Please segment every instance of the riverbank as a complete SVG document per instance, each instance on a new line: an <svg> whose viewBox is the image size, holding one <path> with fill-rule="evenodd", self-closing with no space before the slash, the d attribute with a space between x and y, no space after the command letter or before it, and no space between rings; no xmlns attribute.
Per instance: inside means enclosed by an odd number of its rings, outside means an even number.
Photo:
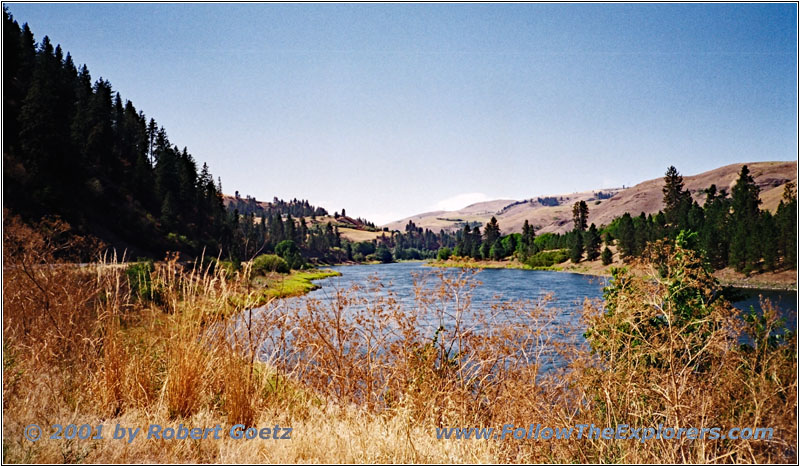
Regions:
<svg viewBox="0 0 800 467"><path fill-rule="evenodd" d="M585 261L575 264L568 261L549 267L533 268L514 259L502 261L464 260L453 261L449 260L445 261L437 260L428 261L428 265L434 267L488 269L512 269L547 270L605 277L611 277L611 268L627 266L619 261L615 261L608 265L603 265L600 260L592 261ZM713 275L725 286L753 289L797 291L797 270L787 270L775 272L768 272L746 275L735 271L731 268L714 271Z"/></svg>
<svg viewBox="0 0 800 467"><path fill-rule="evenodd" d="M485 290L462 288L462 280L444 275L428 289L419 283L408 296L426 295L431 307L399 307L395 296L355 290L334 306L313 299L303 306L272 307L241 320L241 296L249 300L265 289L282 296L315 287L311 280L338 274L334 271L309 270L261 277L260 284L220 269L189 270L173 261L145 270L155 293L131 293L142 286L122 267L98 267L96 272L73 268L49 268L37 277L27 274L22 261L42 253L38 247L24 256L5 256L4 288L4 460L9 463L128 463L143 459L157 463L491 463L592 463L623 460L643 464L689 460L704 464L725 456L733 462L750 460L793 463L797 455L781 448L794 445L795 400L781 396L796 393L796 360L781 348L766 347L757 372L749 365L751 353L739 352L740 346L709 346L717 371L698 375L691 366L669 367L631 365L597 379L595 354L561 341L561 330L554 318L558 310L531 305L507 306L495 294L509 282L498 273ZM535 420L545 426L601 425L607 421L606 394L631 394L633 381L641 394L613 401L617 413L636 413L643 425L700 426L744 426L751 421L739 401L759 401L762 425L774 428L776 445L746 444L719 447L713 443L686 445L686 455L635 440L617 445L591 443L574 452L571 444L503 443L458 443L440 430L460 425L460 420L479 420L487 426L501 426L509 420ZM133 439L123 447L110 438L115 426L130 427L223 427L221 437L187 442ZM35 444L24 436L26 427L66 424L104 428L105 441L53 438L46 434ZM439 311L462 307L464 317L476 316L431 337L403 325L437 321ZM574 363L562 377L542 377L552 348L564 349ZM616 316L600 314L585 301L586 317L595 317L596 337L609 335L621 325ZM274 430L269 439L249 440L227 435L235 425ZM630 351L668 361L673 349L635 346ZM576 277L550 275L545 288L565 278L589 290L598 288ZM437 347L465 349L441 367ZM677 383L697 391L675 391L673 374L687 375ZM686 409L681 416L663 417L674 404ZM657 337L679 342L688 335L674 333ZM497 309L497 313L473 313L477 306ZM643 304L642 296L629 296L627 304ZM662 396L661 387L681 397L676 400ZM423 266L383 265L405 271ZM519 359L520 348L531 349L529 358ZM464 290L470 299L462 300L451 290ZM500 337L486 339L483 328ZM495 365L497 361L514 362L513 366ZM476 397L485 397L485 404L475 404Z"/></svg>
<svg viewBox="0 0 800 467"><path fill-rule="evenodd" d="M304 295L321 287L311 281L336 276L341 276L341 273L330 269L315 269L311 270L293 271L288 274L273 273L266 276L259 276L253 279L253 284L258 286L263 287L259 299L260 305L271 299L292 297Z"/></svg>

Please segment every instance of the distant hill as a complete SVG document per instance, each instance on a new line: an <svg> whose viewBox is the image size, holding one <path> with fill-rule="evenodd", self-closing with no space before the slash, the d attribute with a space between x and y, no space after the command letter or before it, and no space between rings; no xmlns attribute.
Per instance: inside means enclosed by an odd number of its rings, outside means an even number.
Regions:
<svg viewBox="0 0 800 467"><path fill-rule="evenodd" d="M410 219L419 227L438 231L442 229L449 231L463 228L466 223L483 225L494 215L497 219L504 233L520 232L526 218L540 232L564 233L572 228L572 204L583 199L589 205L589 222L601 226L628 212L635 216L641 213L654 214L663 208L662 199L663 177L643 182L630 188L603 189L567 194L543 196L522 200L495 200L473 204L457 211L435 211L412 216L384 225L390 229L402 230ZM698 203L703 204L705 197L704 190L713 184L729 193L737 178L742 165L747 165L761 191L762 208L774 212L779 204L786 182L797 182L797 161L783 162L761 162L732 164L692 176L684 176L684 184Z"/></svg>

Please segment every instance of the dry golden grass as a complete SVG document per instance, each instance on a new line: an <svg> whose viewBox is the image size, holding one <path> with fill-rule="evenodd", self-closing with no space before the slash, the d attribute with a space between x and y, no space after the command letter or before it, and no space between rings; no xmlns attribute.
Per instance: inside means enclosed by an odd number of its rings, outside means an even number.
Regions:
<svg viewBox="0 0 800 467"><path fill-rule="evenodd" d="M361 230L344 227L340 227L339 230L341 236L353 242L371 241L379 238L383 235L390 237L392 233L380 231L373 231Z"/></svg>
<svg viewBox="0 0 800 467"><path fill-rule="evenodd" d="M144 297L134 289L123 267L74 268L62 265L54 252L69 248L10 217L4 227L4 298L3 461L9 463L637 463L796 462L796 358L794 338L776 344L768 336L777 316L768 305L764 320L745 323L735 318L729 303L710 300L717 288L691 254L662 244L640 268L655 267L647 277L618 274L611 313L603 313L601 303L586 303L585 316L593 351L563 337L580 333L554 326L558 313L540 303L498 302L479 312L470 302L475 273L435 270L417 278L415 307L406 307L376 279L368 288L336 291L333 301L284 302L276 299L255 310L261 292L252 287L247 268L233 277L204 268L183 268L173 259L157 265L150 275L152 293ZM505 423L559 427L579 424L702 427L764 426L776 429L773 441L662 440L462 441L436 439L436 427L500 427ZM115 425L145 430L149 424L175 427L182 423L188 427L222 426L225 433L234 422L257 427L293 427L291 440L204 439L200 440L146 440L143 432L132 442L110 439ZM104 440L47 440L53 423L104 425ZM47 434L36 444L23 438L24 427L33 422ZM742 351L735 338L744 329L757 345ZM544 371L555 357L569 364L559 370Z"/></svg>

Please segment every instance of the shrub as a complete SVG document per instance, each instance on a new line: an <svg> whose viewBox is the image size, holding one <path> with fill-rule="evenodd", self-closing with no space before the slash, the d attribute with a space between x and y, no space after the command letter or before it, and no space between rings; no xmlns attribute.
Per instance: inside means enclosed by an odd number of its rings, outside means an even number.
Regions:
<svg viewBox="0 0 800 467"><path fill-rule="evenodd" d="M202 261L201 265L203 269L207 269L211 272L223 272L228 277L232 277L235 273L241 269L241 262L238 260L220 260L214 257L205 256Z"/></svg>
<svg viewBox="0 0 800 467"><path fill-rule="evenodd" d="M642 259L634 262L636 275L624 268L614 269L612 282L605 290L605 304L596 306L587 317L588 330L585 335L596 360L585 367L580 376L585 405L580 409L611 426L622 423L640 426L665 426L769 427L775 431L775 439L769 443L755 443L743 440L705 441L701 449L687 442L675 441L681 447L672 451L655 446L645 456L659 459L685 452L697 459L717 459L724 456L732 462L783 457L796 459L796 453L782 447L796 445L796 403L797 379L796 338L793 333L780 332L778 313L767 303L762 303L764 319L755 319L752 313L744 316L725 299L722 289L699 254L683 245L659 241L649 245ZM741 345L742 340L750 341L753 345Z"/></svg>
<svg viewBox="0 0 800 467"><path fill-rule="evenodd" d="M506 256L506 252L503 246L502 241L498 239L491 247L489 255L492 259L497 260L501 260Z"/></svg>
<svg viewBox="0 0 800 467"><path fill-rule="evenodd" d="M375 258L382 263L392 263L393 259L391 251L384 245L380 245L376 250L375 254Z"/></svg>
<svg viewBox="0 0 800 467"><path fill-rule="evenodd" d="M276 245L275 252L282 258L283 258L291 269L301 269L305 267L305 262L299 249L293 240L284 240Z"/></svg>
<svg viewBox="0 0 800 467"><path fill-rule="evenodd" d="M528 266L535 268L540 267L549 267L566 261L569 257L568 250L564 249L560 250L548 250L539 252L529 257L527 261Z"/></svg>
<svg viewBox="0 0 800 467"><path fill-rule="evenodd" d="M270 254L264 254L266 255L261 255L254 259L252 263L252 270L255 274L264 275L271 272L288 273L290 270L289 264L282 258L276 255Z"/></svg>
<svg viewBox="0 0 800 467"><path fill-rule="evenodd" d="M127 277L132 297L142 301L152 301L157 297L155 296L151 274L154 270L154 265L152 260L145 261L134 263L127 267L125 272Z"/></svg>
<svg viewBox="0 0 800 467"><path fill-rule="evenodd" d="M353 251L359 253L363 257L375 253L375 247L374 243L370 242L359 242L353 244Z"/></svg>
<svg viewBox="0 0 800 467"><path fill-rule="evenodd" d="M241 269L241 265L240 261L221 260L217 262L215 267L222 271L224 271L227 276L231 277L235 273Z"/></svg>
<svg viewBox="0 0 800 467"><path fill-rule="evenodd" d="M449 259L452 254L450 248L446 247L439 249L438 254L437 256L438 260L445 261Z"/></svg>

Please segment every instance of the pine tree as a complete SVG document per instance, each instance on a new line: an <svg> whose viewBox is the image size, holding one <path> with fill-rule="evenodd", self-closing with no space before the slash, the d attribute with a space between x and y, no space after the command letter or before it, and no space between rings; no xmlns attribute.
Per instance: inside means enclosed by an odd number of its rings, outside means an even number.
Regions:
<svg viewBox="0 0 800 467"><path fill-rule="evenodd" d="M797 239L797 200L794 183L788 182L785 187L782 200L780 202L776 212L775 219L778 232L778 254L782 256L784 266L793 269L797 269L796 243Z"/></svg>
<svg viewBox="0 0 800 467"><path fill-rule="evenodd" d="M41 205L62 205L66 195L60 177L65 167L65 162L60 156L63 150L68 144L67 122L59 121L59 102L57 77L60 73L60 66L49 38L45 36L36 55L31 83L21 107L19 118L19 138L20 148L27 171L31 179L31 190L29 194L35 202Z"/></svg>
<svg viewBox="0 0 800 467"><path fill-rule="evenodd" d="M613 255L611 251L607 245L603 250L601 260L602 260L602 264L607 266L608 265L612 263L613 259Z"/></svg>
<svg viewBox="0 0 800 467"><path fill-rule="evenodd" d="M648 232L648 228L649 226L646 217L643 212L640 215L633 219L635 246L634 255L640 255L645 249L650 236Z"/></svg>
<svg viewBox="0 0 800 467"><path fill-rule="evenodd" d="M774 218L769 211L762 211L760 221L758 227L758 231L759 245L761 250L760 254L763 259L765 270L773 270L776 268L778 259L778 243L779 231Z"/></svg>
<svg viewBox="0 0 800 467"><path fill-rule="evenodd" d="M471 250L471 257L474 259L481 259L481 249L482 235L480 230L480 226L475 226L472 231Z"/></svg>
<svg viewBox="0 0 800 467"><path fill-rule="evenodd" d="M163 199L163 202L161 208L161 212L160 221L166 229L172 229L175 223L177 216L177 212L174 201L172 193L167 192Z"/></svg>
<svg viewBox="0 0 800 467"><path fill-rule="evenodd" d="M585 231L587 227L588 217L588 207L585 201L579 201L574 204L573 209L573 216L574 230L581 232Z"/></svg>
<svg viewBox="0 0 800 467"><path fill-rule="evenodd" d="M481 249L480 244L476 243L473 243L472 247L471 254L470 256L474 259L478 260L482 258L481 255Z"/></svg>
<svg viewBox="0 0 800 467"><path fill-rule="evenodd" d="M620 219L617 231L618 245L620 256L625 259L631 258L636 255L636 242L635 231L632 218L629 213L625 213Z"/></svg>
<svg viewBox="0 0 800 467"><path fill-rule="evenodd" d="M484 233L484 240L487 245L487 248L490 248L494 243L501 235L500 229L496 218L493 216L489 222L486 225Z"/></svg>
<svg viewBox="0 0 800 467"><path fill-rule="evenodd" d="M601 241L599 233L594 223L592 223L589 228L585 235L585 244L586 256L588 261L593 261L597 259L600 255L600 251Z"/></svg>
<svg viewBox="0 0 800 467"><path fill-rule="evenodd" d="M297 235L295 223L290 213L286 217L284 229L285 238L294 242L297 243Z"/></svg>
<svg viewBox="0 0 800 467"><path fill-rule="evenodd" d="M485 241L481 244L480 249L480 258L483 259L487 260L491 258L491 247L487 240Z"/></svg>
<svg viewBox="0 0 800 467"><path fill-rule="evenodd" d="M729 243L728 227L729 221L730 201L724 189L718 192L715 185L711 185L706 191L706 200L703 207L704 217L703 225L700 231L700 244L710 264L715 268L720 269L725 267L728 261Z"/></svg>
<svg viewBox="0 0 800 467"><path fill-rule="evenodd" d="M497 239L492 246L490 250L489 255L493 260L501 260L505 257L506 253L501 240Z"/></svg>
<svg viewBox="0 0 800 467"><path fill-rule="evenodd" d="M760 252L757 227L760 216L758 205L760 204L759 191L746 165L741 168L739 177L732 191L732 211L731 215L732 233L729 255L729 262L737 271L749 272L755 267L760 258Z"/></svg>
<svg viewBox="0 0 800 467"><path fill-rule="evenodd" d="M690 192L684 189L683 179L674 166L670 166L667 171L664 178L664 186L662 190L663 195L664 213L667 223L671 228L672 232L676 233L687 226L688 222L688 214L691 207L692 200Z"/></svg>
<svg viewBox="0 0 800 467"><path fill-rule="evenodd" d="M570 258L573 263L579 263L583 256L583 242L581 232L576 230L577 231L573 231L575 235L572 236L572 241L570 249Z"/></svg>
<svg viewBox="0 0 800 467"><path fill-rule="evenodd" d="M529 224L526 218L525 222L522 226L522 236L520 239L520 243L517 248L520 253L520 261L524 261L529 256L536 253L536 230L533 226Z"/></svg>

